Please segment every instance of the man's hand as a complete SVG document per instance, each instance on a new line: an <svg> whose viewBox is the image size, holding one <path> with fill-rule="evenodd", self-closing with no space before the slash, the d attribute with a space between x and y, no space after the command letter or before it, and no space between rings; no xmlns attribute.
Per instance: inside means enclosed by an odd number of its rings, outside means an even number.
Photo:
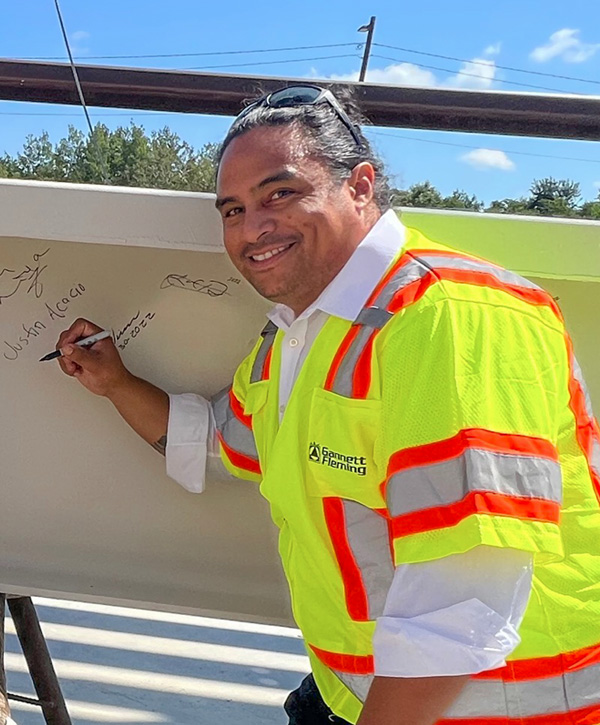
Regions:
<svg viewBox="0 0 600 725"><path fill-rule="evenodd" d="M58 359L59 364L64 373L77 379L80 383L94 394L110 398L121 388L131 382L132 376L125 367L117 349L110 338L97 342L89 349L82 348L74 344L78 340L102 331L102 328L87 320L79 318L68 329L62 332L55 347L63 352L63 356Z"/></svg>
<svg viewBox="0 0 600 725"><path fill-rule="evenodd" d="M467 683L470 675L459 676L414 678L375 677L357 725L434 725L445 713Z"/></svg>
<svg viewBox="0 0 600 725"><path fill-rule="evenodd" d="M112 340L108 338L95 343L90 349L84 349L74 344L78 340L101 331L100 327L85 319L78 319L58 337L57 349L63 350L63 356L58 359L61 368L65 374L74 377L91 392L109 399L123 418L139 435L164 456L166 450L169 409L169 399L166 393L152 384L133 375L126 369Z"/></svg>

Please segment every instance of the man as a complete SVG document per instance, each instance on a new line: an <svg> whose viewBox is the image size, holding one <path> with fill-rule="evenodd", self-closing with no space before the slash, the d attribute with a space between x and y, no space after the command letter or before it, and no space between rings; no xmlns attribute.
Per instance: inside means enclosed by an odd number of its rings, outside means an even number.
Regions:
<svg viewBox="0 0 600 725"><path fill-rule="evenodd" d="M230 387L209 403L198 396L171 396L127 372L110 340L83 351L72 343L99 328L80 319L60 336L61 367L93 392L108 397L133 429L167 457L167 471L188 489L201 490L207 453L216 437L222 462L237 476L260 482L280 531L280 552L290 587L294 616L304 636L313 672L285 702L291 725L347 722L371 725L600 724L600 433L555 300L533 284L501 268L450 249L403 228L390 208L385 176L359 127L331 94L313 86L299 86L262 97L242 111L225 138L219 161L216 205L222 217L225 247L235 265L263 296L277 303L252 353L241 364Z"/></svg>

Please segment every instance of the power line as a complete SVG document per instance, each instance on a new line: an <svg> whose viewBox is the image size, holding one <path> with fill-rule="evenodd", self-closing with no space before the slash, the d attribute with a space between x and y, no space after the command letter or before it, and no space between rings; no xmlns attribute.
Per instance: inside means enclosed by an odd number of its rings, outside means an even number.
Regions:
<svg viewBox="0 0 600 725"><path fill-rule="evenodd" d="M88 56L80 57L79 60L147 59L158 58L174 58L193 57L250 54L292 51L300 50L319 49L354 46L359 51L362 47L363 43L339 43L337 44L309 45L279 48L265 48L249 50L217 51L186 53L150 54L128 55L120 55ZM19 59L23 60L67 60L65 56L37 56L33 57L25 57Z"/></svg>
<svg viewBox="0 0 600 725"><path fill-rule="evenodd" d="M375 46L432 57L459 62L489 66L488 62L476 59L470 60L423 51L378 43L374 43ZM494 62L495 67L500 69L523 73L540 76L580 82L589 83L600 85L599 80L588 79L538 71L529 70L515 67L500 65Z"/></svg>
<svg viewBox="0 0 600 725"><path fill-rule="evenodd" d="M460 71L417 63L404 59L400 59L374 54L372 57L383 59L398 63L409 63L425 69L434 70L464 76L476 78L480 80L485 77L477 74ZM502 83L541 90L550 91L554 93L567 94L572 92L554 88L505 80L497 78L489 79Z"/></svg>
<svg viewBox="0 0 600 725"><path fill-rule="evenodd" d="M479 150L483 146L479 146L450 142L446 142L427 139L423 139L399 134L373 131L367 128L367 133L377 136L383 136L407 140L413 142L432 144L461 148ZM593 159L558 156L511 150L494 149L507 154L541 158L564 161L570 161L579 162L600 164L600 159L597 160Z"/></svg>
<svg viewBox="0 0 600 725"><path fill-rule="evenodd" d="M200 66L185 68L182 70L206 70L211 69L234 68L253 66L257 66L283 64L301 62L309 62L321 60L325 60L343 58L360 58L359 54L343 54L337 55L306 58L288 59L266 61L257 61L245 63L240 63L221 65Z"/></svg>

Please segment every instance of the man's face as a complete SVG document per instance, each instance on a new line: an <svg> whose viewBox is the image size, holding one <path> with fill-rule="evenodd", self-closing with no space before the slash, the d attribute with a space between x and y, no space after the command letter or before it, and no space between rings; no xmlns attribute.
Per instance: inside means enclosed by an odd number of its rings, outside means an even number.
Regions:
<svg viewBox="0 0 600 725"><path fill-rule="evenodd" d="M242 275L267 299L286 304L298 313L310 305L345 264L366 232L357 230L361 220L354 202L354 192L347 182L340 183L332 178L326 166L308 155L299 131L290 126L256 128L234 139L224 152L217 179L217 206L222 216L225 247L233 262Z"/></svg>

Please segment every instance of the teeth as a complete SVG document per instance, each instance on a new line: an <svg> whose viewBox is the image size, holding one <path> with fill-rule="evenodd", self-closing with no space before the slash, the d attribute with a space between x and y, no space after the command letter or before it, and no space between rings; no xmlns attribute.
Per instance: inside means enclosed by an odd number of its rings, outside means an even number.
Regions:
<svg viewBox="0 0 600 725"><path fill-rule="evenodd" d="M251 258L255 261L263 261L269 259L274 256L275 256L285 250L290 246L288 245L272 250L266 252L266 253L258 255L252 255Z"/></svg>

